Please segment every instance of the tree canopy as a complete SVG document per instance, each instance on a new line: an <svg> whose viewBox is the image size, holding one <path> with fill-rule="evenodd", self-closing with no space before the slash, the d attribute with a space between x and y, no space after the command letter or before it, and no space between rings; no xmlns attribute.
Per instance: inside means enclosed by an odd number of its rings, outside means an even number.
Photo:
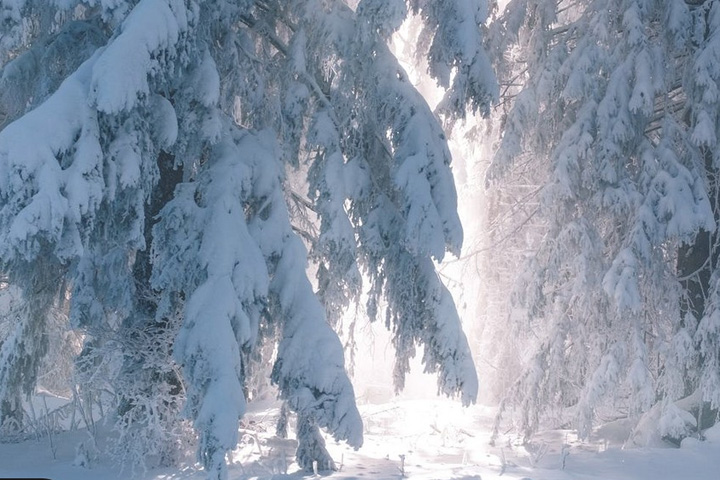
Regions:
<svg viewBox="0 0 720 480"><path fill-rule="evenodd" d="M361 0L351 7L339 0L256 1L246 0L0 0L0 261L9 283L20 289L27 306L0 345L0 414L7 427L22 397L32 392L47 345L46 319L52 309L67 308L72 326L85 333L77 370L89 389L102 367L117 398L118 428L137 451L167 442L182 403L199 436L199 457L212 479L226 477L225 454L237 443L237 422L244 412L249 380L264 362L274 362L270 376L288 406L298 414L299 464L329 463L317 445L319 427L355 447L362 445L362 424L345 367L342 346L332 327L368 279L368 313L374 318L383 314L397 352L395 380L400 389L417 345L423 345L425 370L438 373L438 391L473 403L478 392L475 369L452 297L434 270L447 251L459 254L462 238L447 141L441 122L465 117L467 110L487 112L498 91L483 45L482 26L488 13L484 1ZM423 20L426 41L418 51L429 60L430 72L448 91L436 115L432 112L388 47L389 37L411 13ZM308 253L318 268L316 293L307 274Z"/></svg>
<svg viewBox="0 0 720 480"><path fill-rule="evenodd" d="M516 328L537 334L534 353L505 401L519 412L519 422L526 435L534 433L543 417L572 422L582 435L588 435L601 411L624 412L637 419L642 414L653 414L660 434L678 438L695 428L677 409L675 401L696 393L695 408L700 411L720 406L718 374L717 285L718 160L716 146L718 129L717 62L719 6L717 2L664 2L648 0L595 0L567 2L517 0L510 3L501 17L493 22L490 51L501 85L507 85L502 138L488 175L489 181L503 183L520 164L535 171L538 213L545 227L515 294L515 308L525 313Z"/></svg>

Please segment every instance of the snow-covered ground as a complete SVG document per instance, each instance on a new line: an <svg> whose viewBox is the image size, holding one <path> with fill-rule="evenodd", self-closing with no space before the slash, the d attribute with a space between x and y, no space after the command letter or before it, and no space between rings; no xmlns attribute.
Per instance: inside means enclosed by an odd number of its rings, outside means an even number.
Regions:
<svg viewBox="0 0 720 480"><path fill-rule="evenodd" d="M531 445L515 445L509 437L491 447L489 440L495 409L478 406L465 409L450 400L391 398L379 403L361 405L366 430L364 446L357 452L329 440L328 446L340 469L336 472L319 474L330 480L370 479L383 480L406 478L424 480L530 479L535 480L639 480L720 479L720 427L706 431L706 442L686 438L681 448L643 448L623 449L612 429L603 430L589 443L579 444L571 432L555 431L542 432ZM184 468L133 472L130 465L122 469L101 458L91 462L90 468L77 466L77 445L89 440L84 431L79 430L21 442L0 444L0 477L43 477L58 480L114 480L120 478L151 480L200 480L205 478L201 470L190 462ZM258 479L297 479L303 476L293 463L294 441L278 439L273 436L278 409L274 404L253 405L241 427L241 443L231 457L230 478L234 480Z"/></svg>

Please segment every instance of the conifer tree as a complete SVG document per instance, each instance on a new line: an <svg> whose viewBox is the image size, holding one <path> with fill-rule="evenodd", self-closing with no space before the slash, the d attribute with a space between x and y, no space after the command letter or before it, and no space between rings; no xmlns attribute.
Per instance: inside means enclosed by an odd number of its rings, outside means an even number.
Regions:
<svg viewBox="0 0 720 480"><path fill-rule="evenodd" d="M627 409L632 416L649 411L655 404L660 411L659 434L676 436L687 428L674 422L674 402L698 390L716 409L718 384L712 371L717 349L711 283L717 261L714 232L720 212L717 206L717 167L712 148L717 138L716 69L712 64L718 4L712 0L698 4L636 0L590 0L572 3L537 0L513 1L495 23L489 47L498 68L500 83L523 83L508 100L502 140L488 178L498 182L518 158L533 157L540 178L548 178L540 193L540 211L548 227L518 292L516 305L527 311L526 320L541 332L536 354L506 400L520 410L521 425L526 435L536 430L541 417L563 418L572 410L574 424L584 436L589 434L599 408ZM513 49L519 54L514 57L502 57Z"/></svg>
<svg viewBox="0 0 720 480"><path fill-rule="evenodd" d="M370 279L370 313L376 317L381 304L397 350L396 383L400 388L416 345L425 346L425 370L437 371L439 391L471 403L477 395L477 377L451 295L438 279L432 259L441 262L446 251L459 252L462 236L446 138L438 121L387 47L387 40L412 10L423 18L431 41L427 49L436 78L449 88L441 113L447 120L463 117L467 108L485 111L497 92L482 45L481 27L487 12L484 2L359 1L354 11L340 0L211 0L65 1L1 0L0 92L0 254L3 270L30 301L68 293L72 325L88 333L81 364L92 367L92 356L118 355L122 362L111 381L118 397L119 428L137 448L151 454L167 435L128 431L138 425L162 429L178 420L177 408L186 391L185 411L199 435L199 457L211 478L226 478L225 454L237 443L237 422L244 412L249 358L259 355L258 345L278 342L271 378L289 407L298 414L299 465L332 466L318 435L320 427L357 448L362 444L362 425L345 369L342 346L330 325L360 292L362 275ZM312 259L320 265L317 296L306 274L308 253L293 224L290 206L296 202L318 215L319 234L309 238ZM0 354L17 358L41 358L44 346L29 341L43 329L41 312L26 318L14 341L5 341ZM35 385L34 366L18 359L0 374L1 402L15 402L20 391L14 380L21 369L25 394ZM309 193L292 191L287 177L305 171ZM153 404L152 391L164 392Z"/></svg>

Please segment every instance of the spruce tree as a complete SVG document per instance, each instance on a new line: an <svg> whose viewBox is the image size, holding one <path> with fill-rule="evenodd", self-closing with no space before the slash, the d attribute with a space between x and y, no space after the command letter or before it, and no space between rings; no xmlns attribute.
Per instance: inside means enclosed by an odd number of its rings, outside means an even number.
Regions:
<svg viewBox="0 0 720 480"><path fill-rule="evenodd" d="M514 0L494 23L490 44L501 83L520 83L508 100L502 139L488 178L499 183L520 159L533 161L539 178L547 178L539 195L539 211L548 226L516 295L516 305L526 312L525 321L540 333L534 357L505 402L519 409L522 428L527 435L536 430L540 419L553 416L563 423L569 411L581 435L588 435L601 408L624 409L636 418L656 405L660 411L659 434L686 434L673 427L674 401L698 391L717 408L717 383L711 373L718 349L712 313L717 252L714 234L718 220L716 166L712 147L716 140L716 68L713 61L718 2L663 2L640 0L589 0L575 3ZM518 55L502 57L513 49Z"/></svg>
<svg viewBox="0 0 720 480"><path fill-rule="evenodd" d="M299 465L333 465L320 441L319 427L358 448L362 442L362 425L344 364L343 348L330 325L360 293L363 275L370 279L370 312L375 318L381 304L397 350L396 381L400 388L416 346L425 346L425 369L438 372L438 390L471 403L477 395L477 377L451 295L437 277L433 260L442 261L446 251L458 254L462 239L446 137L440 124L386 45L390 36L412 11L421 14L431 41L425 52L432 61L432 74L449 89L440 113L445 120L463 117L467 109L485 111L497 92L482 45L482 24L487 13L485 2L417 2L362 0L352 9L342 1L210 0L66 1L2 1L1 90L0 102L0 254L3 270L37 308L46 308L55 294L69 295L71 324L88 334L80 364L91 369L95 359L113 354L122 360L110 383L116 389L121 437L153 454L177 421L181 399L199 437L199 457L211 478L226 478L225 454L237 443L237 421L245 412L248 363L263 351L257 345L278 342L271 378L288 406L298 414ZM43 330L43 311L32 314L0 353L17 358L41 358L44 346L30 342ZM298 204L318 217L319 233L308 238L312 260L320 264L317 295L306 273L308 253L293 222ZM16 402L20 391L14 379L22 368L23 392L32 391L35 367L17 359L0 378L1 402ZM308 194L292 190L291 178L307 171Z"/></svg>

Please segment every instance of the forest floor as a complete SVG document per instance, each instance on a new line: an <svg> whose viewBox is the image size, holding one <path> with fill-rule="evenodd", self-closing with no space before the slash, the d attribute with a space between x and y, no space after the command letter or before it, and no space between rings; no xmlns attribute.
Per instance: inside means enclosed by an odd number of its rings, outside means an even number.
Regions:
<svg viewBox="0 0 720 480"><path fill-rule="evenodd" d="M415 400L391 398L380 403L360 405L365 424L365 445L357 452L329 440L328 448L337 463L338 471L308 476L330 480L399 480L403 478L422 480L646 480L678 479L720 480L720 426L707 430L705 442L686 438L680 448L624 448L618 428L599 429L590 442L579 443L572 432L555 430L541 432L531 443L522 445L507 436L491 447L490 440L495 409L481 406L463 408L454 402L443 400ZM152 470L144 472L132 471L131 466L120 467L107 460L96 460L87 467L77 466L77 445L87 438L87 433L79 431L61 433L17 443L0 443L0 478L42 477L57 480L114 480L118 479L159 480L203 480L205 476L198 466L191 463L182 468ZM253 405L241 426L239 447L231 454L229 480L261 480L300 479L304 476L293 462L294 441L274 437L274 426L279 410L275 404Z"/></svg>

